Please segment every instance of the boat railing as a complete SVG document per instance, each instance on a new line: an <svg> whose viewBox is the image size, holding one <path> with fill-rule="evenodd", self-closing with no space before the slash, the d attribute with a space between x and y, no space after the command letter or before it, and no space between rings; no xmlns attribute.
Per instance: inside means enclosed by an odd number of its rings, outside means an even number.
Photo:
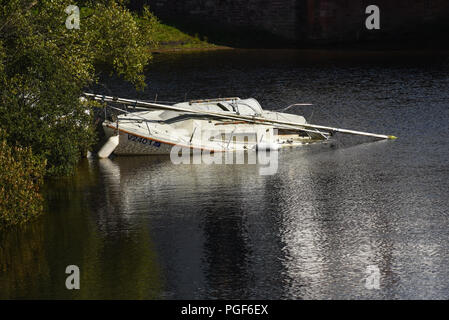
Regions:
<svg viewBox="0 0 449 320"><path fill-rule="evenodd" d="M195 104L198 103L208 103L212 102L229 101L233 101L240 100L240 98L238 97L228 97L226 98L217 98L209 99L191 100L189 101L189 105Z"/></svg>

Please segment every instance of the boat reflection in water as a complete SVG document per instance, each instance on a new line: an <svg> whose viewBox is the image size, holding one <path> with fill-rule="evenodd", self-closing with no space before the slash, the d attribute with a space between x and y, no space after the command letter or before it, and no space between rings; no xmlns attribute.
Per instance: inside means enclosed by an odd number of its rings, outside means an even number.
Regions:
<svg viewBox="0 0 449 320"><path fill-rule="evenodd" d="M375 208L385 193L363 195L356 187L373 176L363 176L356 168L350 173L345 168L351 159L366 158L369 153L382 146L382 142L372 145L361 145L342 151L327 149L316 152L296 150L281 152L279 172L271 176L258 175L258 165L173 165L167 157L122 157L98 160L98 165L105 182L104 189L99 194L105 194L104 206L96 211L101 226L115 232L131 232L141 224L148 226L164 278L164 298L340 298L383 297L393 295L388 290L378 291L365 289L366 268L371 265L378 266L382 276L382 286L394 287L395 277L391 270L393 243L384 236L391 232L390 213ZM348 195L348 187L353 192Z"/></svg>
<svg viewBox="0 0 449 320"><path fill-rule="evenodd" d="M120 157L99 160L89 159L81 165L75 178L53 183L47 192L49 212L27 230L0 234L0 297L5 298L120 298L124 299L199 298L321 299L338 298L436 298L445 296L447 243L447 231L442 219L448 219L439 211L447 201L443 194L428 190L424 184L416 183L416 177L388 163L398 155L391 152L391 158L378 156L393 149L390 143L380 141L346 148L317 145L279 152L279 168L274 175L259 175L260 164L196 165L173 164L167 156ZM68 290L64 287L66 265L79 265L81 272L81 290ZM366 288L369 266L379 268L380 290ZM406 175L410 184L403 184Z"/></svg>

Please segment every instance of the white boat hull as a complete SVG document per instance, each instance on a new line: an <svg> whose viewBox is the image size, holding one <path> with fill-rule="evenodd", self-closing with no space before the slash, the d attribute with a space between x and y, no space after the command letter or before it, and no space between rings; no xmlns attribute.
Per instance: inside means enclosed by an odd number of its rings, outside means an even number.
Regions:
<svg viewBox="0 0 449 320"><path fill-rule="evenodd" d="M214 148L213 146L192 145L178 144L172 141L166 140L132 132L123 129L119 129L119 143L114 152L115 155L120 155L124 156L129 155L169 155L174 145L193 150L197 150L211 152L234 152L238 150L244 151L249 149L256 150L261 149L268 150L266 149L278 150L281 148L296 147L314 142L308 138L304 138L294 143L272 144L261 143L263 144L253 146L249 145L239 148L228 149L218 145ZM104 125L105 134L109 137L117 134L117 129L111 125ZM270 144L270 148L266 147Z"/></svg>
<svg viewBox="0 0 449 320"><path fill-rule="evenodd" d="M115 121L104 120L103 125L107 138L119 134L118 144L113 151L115 155L159 155L170 154L175 145L179 152L181 148L199 151L216 152L231 152L253 150L277 150L283 147L293 147L312 142L313 133L307 135L297 130L288 129L280 130L268 122L255 124L250 121L243 121L239 119L233 119L233 115L241 114L231 111L231 105L226 106L222 100L213 102L187 102L174 105L179 110L192 110L199 114L166 110L152 110L137 112L131 112L119 115ZM291 114L267 111L263 111L257 101L253 99L236 100L239 104L239 112L250 114L259 114L266 119L294 121L298 123L307 123L303 117ZM226 118L208 116L207 112L217 112L217 108ZM205 111L205 115L200 113Z"/></svg>

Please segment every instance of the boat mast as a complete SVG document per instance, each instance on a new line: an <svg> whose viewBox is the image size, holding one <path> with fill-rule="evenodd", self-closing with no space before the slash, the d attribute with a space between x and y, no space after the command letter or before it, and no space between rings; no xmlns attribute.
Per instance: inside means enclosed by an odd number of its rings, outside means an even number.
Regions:
<svg viewBox="0 0 449 320"><path fill-rule="evenodd" d="M238 120L244 120L248 122L259 124L275 124L279 127L287 127L291 129L293 127L300 130L309 129L317 129L332 132L336 132L355 135L373 137L383 139L397 139L397 137L390 135L372 133L346 129L310 124L305 124L288 121L276 120L264 118L262 117L220 113L216 112L201 111L166 105L136 100L127 99L109 96L92 94L90 93L84 93L85 96L100 101L120 103L125 104L129 104L142 107L144 109L154 109L176 111L182 113L187 113L207 115L220 118Z"/></svg>

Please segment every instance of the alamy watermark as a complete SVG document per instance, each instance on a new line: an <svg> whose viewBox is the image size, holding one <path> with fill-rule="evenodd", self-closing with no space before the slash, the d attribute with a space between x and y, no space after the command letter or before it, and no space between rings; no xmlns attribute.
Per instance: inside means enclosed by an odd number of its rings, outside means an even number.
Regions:
<svg viewBox="0 0 449 320"><path fill-rule="evenodd" d="M376 5L370 5L366 8L365 13L367 14L371 14L366 18L365 23L365 25L368 30L379 30L380 28L380 10L378 6Z"/></svg>
<svg viewBox="0 0 449 320"><path fill-rule="evenodd" d="M79 290L80 288L80 270L78 266L74 265L70 265L66 267L65 273L70 275L66 278L65 285L68 290Z"/></svg>
<svg viewBox="0 0 449 320"><path fill-rule="evenodd" d="M272 175L276 173L278 169L278 145L275 140L277 133L277 129L262 127L256 132L237 132L235 128L231 129L202 129L201 123L196 122L192 133L189 140L173 146L170 152L170 158L173 164L216 164L220 165L225 164L239 164L258 165L260 175Z"/></svg>
<svg viewBox="0 0 449 320"><path fill-rule="evenodd" d="M65 13L69 15L66 19L65 24L66 28L69 29L80 29L80 11L78 6L74 5L70 5L65 8Z"/></svg>
<svg viewBox="0 0 449 320"><path fill-rule="evenodd" d="M380 270L378 266L376 265L370 265L366 267L365 273L368 274L368 275L365 281L365 288L369 290L377 289L378 291L380 288Z"/></svg>

